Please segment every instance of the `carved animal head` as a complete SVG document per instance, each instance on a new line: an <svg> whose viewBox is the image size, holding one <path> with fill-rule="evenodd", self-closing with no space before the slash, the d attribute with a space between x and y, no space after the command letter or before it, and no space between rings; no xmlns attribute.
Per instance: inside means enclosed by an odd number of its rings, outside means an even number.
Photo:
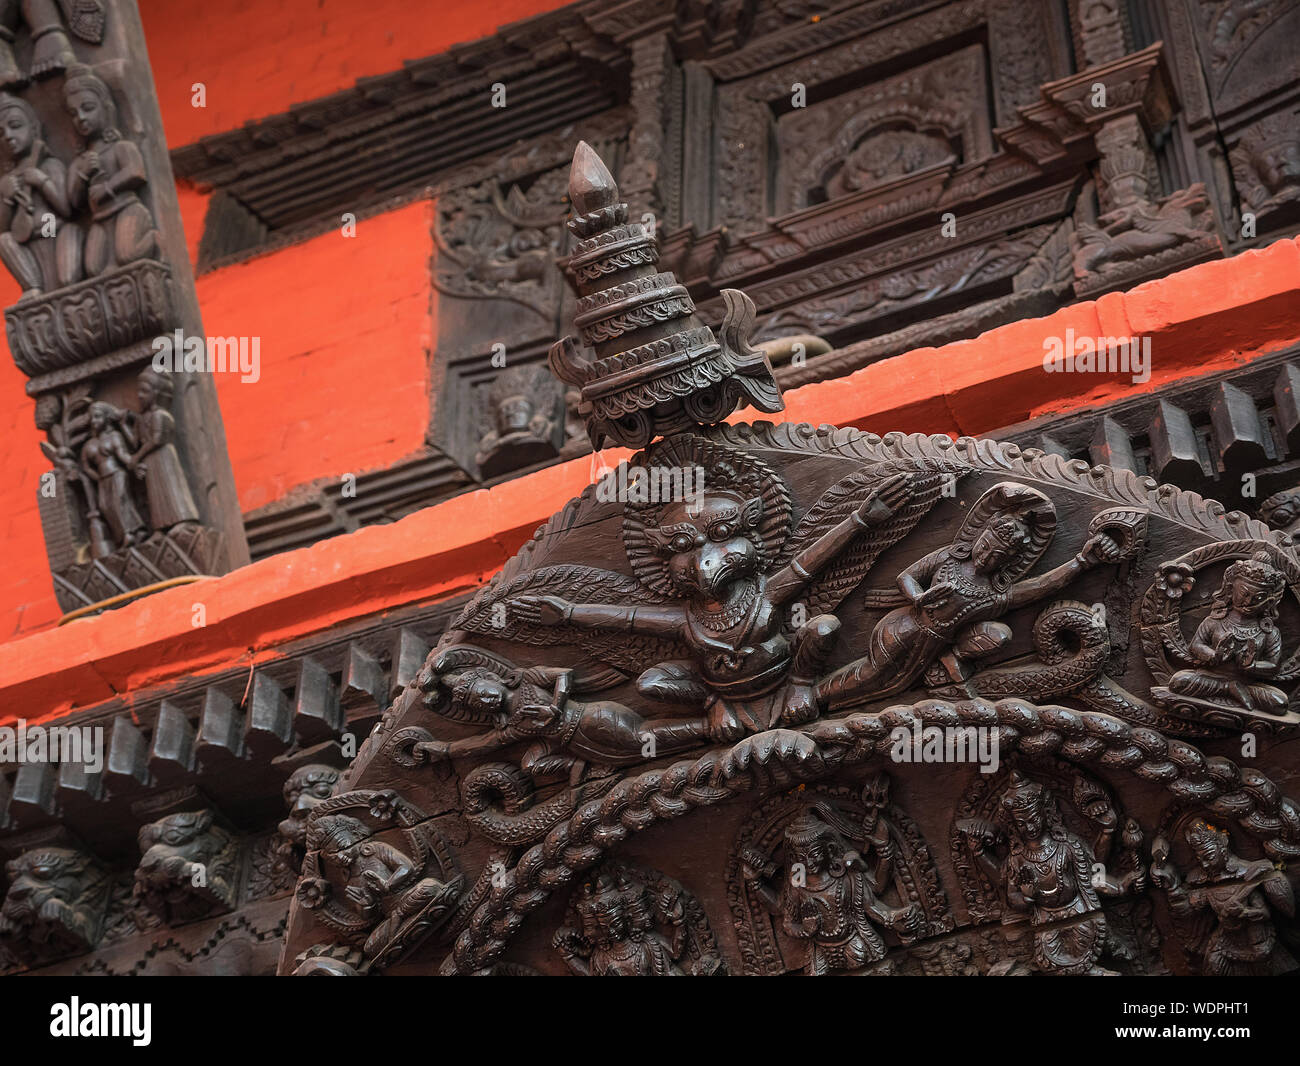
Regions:
<svg viewBox="0 0 1300 1066"><path fill-rule="evenodd" d="M228 841L227 833L214 825L214 816L211 810L174 814L142 827L137 835L142 856L136 871L136 881L143 884L163 884L170 881L189 880L192 864L209 864L224 848Z"/></svg>
<svg viewBox="0 0 1300 1066"><path fill-rule="evenodd" d="M1271 495L1262 502L1259 509L1259 517L1274 529L1291 531L1291 527L1300 517L1300 491L1289 489Z"/></svg>
<svg viewBox="0 0 1300 1066"><path fill-rule="evenodd" d="M310 824L306 845L311 849L320 851L323 856L335 859L345 858L350 850L370 837L372 833L369 827L357 818L342 814L330 814L318 818Z"/></svg>
<svg viewBox="0 0 1300 1066"><path fill-rule="evenodd" d="M757 497L744 500L731 493L705 495L697 509L685 503L671 503L661 511L659 526L646 529L646 537L656 555L663 563L675 595L685 599L719 599L734 582L753 579L761 570L761 549L757 531L762 513L762 499Z"/></svg>
<svg viewBox="0 0 1300 1066"><path fill-rule="evenodd" d="M296 844L305 843L306 823L312 809L325 800L336 794L342 777L342 771L324 764L312 764L298 768L289 778L282 789L289 816L279 824L280 832Z"/></svg>
<svg viewBox="0 0 1300 1066"><path fill-rule="evenodd" d="M72 850L60 848L49 848L27 852L6 864L9 888L0 912L0 924L12 931L16 927L31 927L50 909L46 906L51 900L72 905L83 892L85 875L90 863L88 857Z"/></svg>
<svg viewBox="0 0 1300 1066"><path fill-rule="evenodd" d="M646 453L653 462L651 473L662 472L663 476L650 479L652 487L681 485L679 498L628 502L624 520L624 545L637 578L659 594L686 599L718 599L736 582L750 580L774 567L785 541L790 523L789 493L783 481L760 459L697 437L671 437ZM686 491L685 471L701 481Z"/></svg>

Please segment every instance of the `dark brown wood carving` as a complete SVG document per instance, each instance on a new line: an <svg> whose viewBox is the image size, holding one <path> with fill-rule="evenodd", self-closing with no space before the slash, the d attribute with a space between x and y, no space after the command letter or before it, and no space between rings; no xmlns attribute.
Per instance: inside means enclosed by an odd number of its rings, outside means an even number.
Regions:
<svg viewBox="0 0 1300 1066"><path fill-rule="evenodd" d="M646 442L642 451L568 504L465 606L359 751L341 792L311 805L281 973L571 973L580 975L1265 973L1295 968L1284 942L1295 900L1284 862L1300 853L1300 819L1280 747L1300 725L1300 560L1288 534L1154 479L1013 444L762 422L712 425L732 408L711 400L721 383L745 396L749 371L680 349L677 366L700 366L693 394L657 387L679 314L639 316L643 279L668 300L676 277L655 270L647 236L624 223L614 182L585 144L576 152L570 194L582 243L569 261L602 370L582 377L590 430ZM741 324L710 350L749 351ZM557 347L557 369L577 376L573 342ZM628 318L602 331L615 300ZM701 393L709 416L686 425Z"/></svg>
<svg viewBox="0 0 1300 1066"><path fill-rule="evenodd" d="M31 0L6 5L0 40L0 117L7 158L0 184L0 260L23 288L21 300L4 312L10 353L28 381L50 469L32 489L36 492L58 601L67 611L85 607L172 579L223 572L248 558L222 431L208 344L202 333L168 157L134 0L96 0L73 4ZM223 340L221 371L241 373L237 353L229 369Z"/></svg>

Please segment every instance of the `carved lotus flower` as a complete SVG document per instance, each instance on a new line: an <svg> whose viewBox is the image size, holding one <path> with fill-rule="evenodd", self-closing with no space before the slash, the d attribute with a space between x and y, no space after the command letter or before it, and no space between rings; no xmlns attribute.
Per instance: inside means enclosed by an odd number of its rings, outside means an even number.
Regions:
<svg viewBox="0 0 1300 1066"><path fill-rule="evenodd" d="M1161 568L1155 582L1156 586L1170 599L1179 599L1191 590L1195 582L1193 570L1188 564L1182 563L1166 564Z"/></svg>
<svg viewBox="0 0 1300 1066"><path fill-rule="evenodd" d="M330 887L328 881L323 878L304 878L298 885L296 891L296 897L303 906L309 909L317 908L324 903L329 893Z"/></svg>
<svg viewBox="0 0 1300 1066"><path fill-rule="evenodd" d="M374 795L370 802L370 813L376 819L386 821L392 820L398 812L399 801L396 792L391 790L385 790Z"/></svg>

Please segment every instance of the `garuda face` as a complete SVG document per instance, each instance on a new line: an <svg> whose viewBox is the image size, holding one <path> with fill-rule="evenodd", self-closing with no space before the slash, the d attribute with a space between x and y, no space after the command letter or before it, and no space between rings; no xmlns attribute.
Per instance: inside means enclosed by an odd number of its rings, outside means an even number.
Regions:
<svg viewBox="0 0 1300 1066"><path fill-rule="evenodd" d="M743 500L733 493L715 493L693 503L673 503L664 508L659 525L646 533L656 553L665 563L669 580L675 593L683 599L715 602L724 599L734 584L755 579L761 570L761 555L756 532L762 513L762 499Z"/></svg>

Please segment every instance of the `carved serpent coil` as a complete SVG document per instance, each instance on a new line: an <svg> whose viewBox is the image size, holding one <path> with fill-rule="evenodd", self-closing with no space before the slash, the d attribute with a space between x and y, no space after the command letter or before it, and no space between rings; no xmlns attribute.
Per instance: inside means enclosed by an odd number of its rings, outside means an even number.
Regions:
<svg viewBox="0 0 1300 1066"><path fill-rule="evenodd" d="M1071 600L1061 600L1048 605L1038 616L1032 630L1033 644L1041 663L1007 669L992 669L979 672L969 679L969 684L978 696L991 699L1017 697L1038 701L1048 700L1072 692L1099 676L1110 653L1109 635L1104 620L1085 604Z"/></svg>
<svg viewBox="0 0 1300 1066"><path fill-rule="evenodd" d="M531 778L518 767L504 762L485 764L474 769L466 777L461 788L465 819L490 841L510 846L522 846L535 842L557 823L570 816L580 803L602 794L615 784L615 778L600 779L585 786L565 789L537 806L532 806L534 787Z"/></svg>
<svg viewBox="0 0 1300 1066"><path fill-rule="evenodd" d="M736 793L822 778L844 767L889 757L892 729L971 726L997 729L1003 750L1058 757L1075 762L1127 770L1145 781L1162 784L1176 800L1200 804L1260 840L1265 853L1274 861L1300 855L1300 810L1267 776L1221 757L1208 757L1188 743L1096 713L1033 705L1022 700L988 701L977 699L958 703L934 701L815 722L800 730L776 730L750 737L733 746L619 781L604 798L583 803L567 820L553 825L545 840L529 849L478 907L440 968L443 974L475 973L497 959L527 916L612 847L649 826L718 803Z"/></svg>

